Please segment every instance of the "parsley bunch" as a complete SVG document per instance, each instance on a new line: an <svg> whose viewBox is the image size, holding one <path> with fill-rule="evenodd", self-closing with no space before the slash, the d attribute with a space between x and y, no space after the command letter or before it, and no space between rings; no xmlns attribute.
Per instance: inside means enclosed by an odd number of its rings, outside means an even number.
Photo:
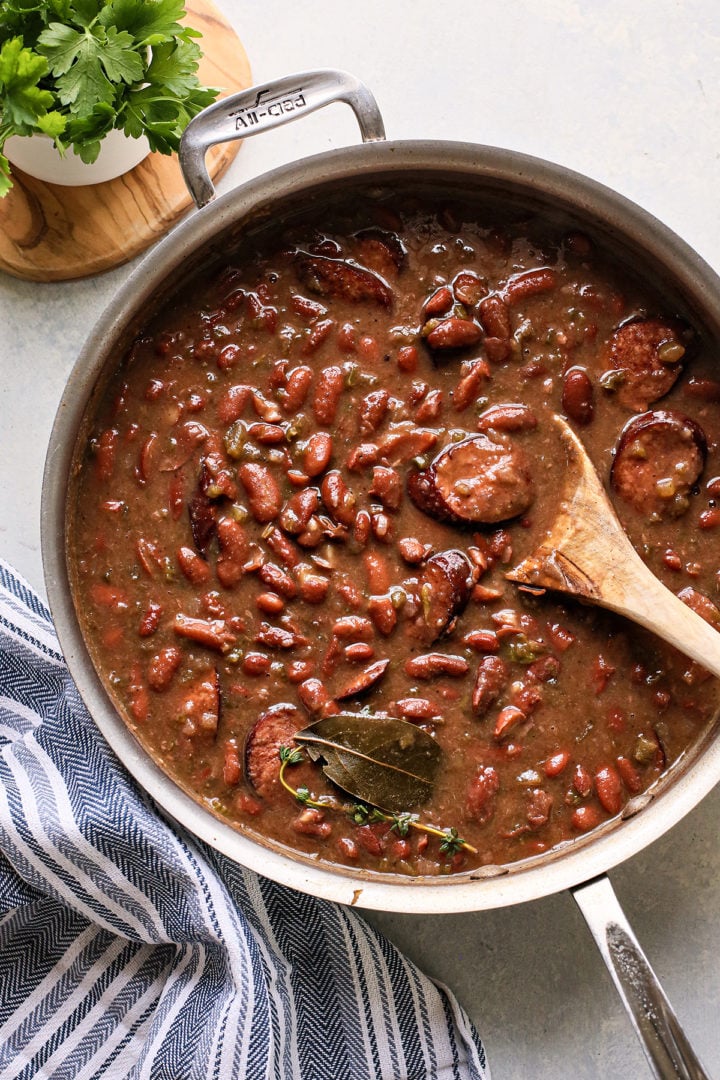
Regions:
<svg viewBox="0 0 720 1080"><path fill-rule="evenodd" d="M218 90L201 86L196 74L201 51L196 41L201 33L179 22L185 14L184 0L2 0L0 7L0 197L11 188L8 160L1 154L5 140L12 135L25 136L40 132L52 138L61 154L71 146L86 164L97 159L102 138L114 127L131 137L147 136L151 149L167 154L177 151L182 133L190 119L216 98Z"/></svg>

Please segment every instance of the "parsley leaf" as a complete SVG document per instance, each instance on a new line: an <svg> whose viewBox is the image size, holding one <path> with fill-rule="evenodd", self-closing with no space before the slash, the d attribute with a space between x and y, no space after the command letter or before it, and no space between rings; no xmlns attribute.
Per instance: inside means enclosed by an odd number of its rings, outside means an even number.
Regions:
<svg viewBox="0 0 720 1080"><path fill-rule="evenodd" d="M115 127L134 137L146 134L152 149L168 154L176 151L188 121L217 97L218 90L202 86L196 74L201 51L195 40L202 35L181 21L185 16L184 0L0 0L0 197L10 185L8 164L1 151L8 136L41 132L51 137L62 154L71 145L84 161L96 160L102 138Z"/></svg>
<svg viewBox="0 0 720 1080"><path fill-rule="evenodd" d="M138 45L155 45L171 40L183 31L180 21L185 12L183 0L148 0L144 3L137 0L111 0L100 13L99 22L106 27L112 26L130 33Z"/></svg>
<svg viewBox="0 0 720 1080"><path fill-rule="evenodd" d="M4 44L0 50L0 97L2 101L2 124L13 129L13 133L24 134L26 129L33 129L38 118L46 114L53 103L53 96L51 92L39 88L37 84L47 70L47 61L23 46L22 38L14 38Z"/></svg>

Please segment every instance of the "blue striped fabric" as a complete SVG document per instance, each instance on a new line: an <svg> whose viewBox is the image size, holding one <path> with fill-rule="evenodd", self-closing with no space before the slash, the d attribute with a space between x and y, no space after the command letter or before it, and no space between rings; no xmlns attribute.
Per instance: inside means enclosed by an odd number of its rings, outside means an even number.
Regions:
<svg viewBox="0 0 720 1080"><path fill-rule="evenodd" d="M155 1080L415 1080L487 1080L489 1073L479 1036L453 997L423 974L351 910L295 892L249 872L168 823L122 769L89 718L64 665L45 605L0 561L0 1079L43 1077L79 1080L127 1077Z"/></svg>

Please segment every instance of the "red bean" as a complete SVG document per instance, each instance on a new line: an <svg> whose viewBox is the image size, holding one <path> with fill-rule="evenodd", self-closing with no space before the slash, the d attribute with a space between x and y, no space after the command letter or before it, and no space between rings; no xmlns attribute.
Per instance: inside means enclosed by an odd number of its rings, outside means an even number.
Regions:
<svg viewBox="0 0 720 1080"><path fill-rule="evenodd" d="M298 592L301 599L308 603L319 604L325 600L329 589L330 583L328 579L320 574L315 574L308 572L301 572L298 577Z"/></svg>
<svg viewBox="0 0 720 1080"><path fill-rule="evenodd" d="M425 303L423 311L425 317L430 318L446 314L453 307L453 294L451 289L445 285L440 287L429 297Z"/></svg>
<svg viewBox="0 0 720 1080"><path fill-rule="evenodd" d="M397 364L399 369L406 373L411 373L415 371L417 367L419 357L417 348L414 346L403 346L398 350L397 357Z"/></svg>
<svg viewBox="0 0 720 1080"><path fill-rule="evenodd" d="M244 657L241 665L244 673L251 676L260 676L268 673L271 665L271 659L266 653L256 652L247 652Z"/></svg>
<svg viewBox="0 0 720 1080"><path fill-rule="evenodd" d="M335 327L336 323L334 319L330 318L318 322L313 326L302 348L302 355L307 356L312 355L322 344L328 337Z"/></svg>
<svg viewBox="0 0 720 1080"><path fill-rule="evenodd" d="M468 646L479 652L492 654L498 652L500 647L500 642L495 631L475 630L467 633L462 639L463 644Z"/></svg>
<svg viewBox="0 0 720 1080"><path fill-rule="evenodd" d="M299 683L312 676L315 669L315 665L313 661L303 660L305 661L294 661L286 665L286 673L288 680L292 683Z"/></svg>
<svg viewBox="0 0 720 1080"><path fill-rule="evenodd" d="M262 445L277 445L286 441L287 438L285 430L278 424L261 423L255 423L248 426L248 435L253 438Z"/></svg>
<svg viewBox="0 0 720 1080"><path fill-rule="evenodd" d="M330 366L321 371L315 386L312 405L314 416L319 425L329 425L334 424L341 395L344 389L345 377L343 370L336 366Z"/></svg>
<svg viewBox="0 0 720 1080"><path fill-rule="evenodd" d="M395 702L395 708L402 717L411 721L427 721L432 720L437 721L442 719L441 713L436 705L426 698L413 697L409 698L401 699Z"/></svg>
<svg viewBox="0 0 720 1080"><path fill-rule="evenodd" d="M277 565L270 563L265 563L258 571L259 578L268 586L287 599L293 599L297 594L297 585L295 581Z"/></svg>
<svg viewBox="0 0 720 1080"><path fill-rule="evenodd" d="M192 584L200 585L208 581L211 575L211 571L207 561L191 548L183 546L177 551L177 560L183 574Z"/></svg>
<svg viewBox="0 0 720 1080"><path fill-rule="evenodd" d="M622 787L620 777L615 767L610 764L597 769L595 776L595 787L599 801L603 807L609 814L614 815L620 811L623 802L622 793Z"/></svg>
<svg viewBox="0 0 720 1080"><path fill-rule="evenodd" d="M373 635L373 627L371 622L368 618L357 615L347 615L336 620L333 626L333 635L342 639L363 640L368 641L372 639Z"/></svg>
<svg viewBox="0 0 720 1080"><path fill-rule="evenodd" d="M331 435L326 432L315 432L308 440L304 448L302 460L304 472L312 478L325 471L331 459L333 451L333 443Z"/></svg>
<svg viewBox="0 0 720 1080"><path fill-rule="evenodd" d="M537 418L530 408L524 404L508 403L493 406L486 410L479 416L477 426L479 431L521 432L533 430L537 427Z"/></svg>
<svg viewBox="0 0 720 1080"><path fill-rule="evenodd" d="M406 674L412 678L427 679L442 675L448 675L454 677L460 677L466 674L469 669L468 663L463 657L434 652L407 659L404 666Z"/></svg>
<svg viewBox="0 0 720 1080"><path fill-rule="evenodd" d="M237 639L235 634L230 631L224 619L209 620L191 617L178 612L173 623L173 630L179 636L193 640L210 649L223 653L227 653L235 643Z"/></svg>
<svg viewBox="0 0 720 1080"><path fill-rule="evenodd" d="M224 750L223 779L224 783L229 786L234 786L238 784L242 775L242 769L237 746L233 741L228 740L225 744Z"/></svg>
<svg viewBox="0 0 720 1080"><path fill-rule="evenodd" d="M409 537L404 537L397 541L397 546L398 550L405 562L411 565L415 565L421 563L432 549L415 538Z"/></svg>
<svg viewBox="0 0 720 1080"><path fill-rule="evenodd" d="M218 540L220 551L216 565L216 572L218 580L225 588L232 588L237 584L245 573L244 563L248 553L248 543L246 534L242 525L234 519L229 517L224 517L218 522L217 529Z"/></svg>
<svg viewBox="0 0 720 1080"><path fill-rule="evenodd" d="M434 350L454 349L470 347L478 343L483 335L480 326L472 320L459 318L455 316L450 316L442 321L429 332L425 340L428 346Z"/></svg>
<svg viewBox="0 0 720 1080"><path fill-rule="evenodd" d="M369 393L362 399L359 409L359 430L361 435L369 435L379 428L386 415L389 405L390 396L387 390L379 389Z"/></svg>
<svg viewBox="0 0 720 1080"><path fill-rule="evenodd" d="M370 644L362 642L357 642L345 647L345 656L348 661L354 663L363 663L373 659L374 655L374 648Z"/></svg>
<svg viewBox="0 0 720 1080"><path fill-rule="evenodd" d="M616 760L617 768L624 785L631 794L637 794L643 789L643 783L641 777L637 769L631 760L623 756L619 756Z"/></svg>
<svg viewBox="0 0 720 1080"><path fill-rule="evenodd" d="M561 774L567 767L570 761L570 753L566 750L559 750L550 756L545 762L543 767L545 774L549 777L555 777Z"/></svg>
<svg viewBox="0 0 720 1080"><path fill-rule="evenodd" d="M284 531L293 534L299 534L307 528L308 522L319 506L319 494L316 488L305 488L293 495L285 505L280 516L279 522Z"/></svg>
<svg viewBox="0 0 720 1080"><path fill-rule="evenodd" d="M275 616L279 614L284 610L285 602L278 594L270 592L265 592L258 595L255 602L257 609L267 615Z"/></svg>
<svg viewBox="0 0 720 1080"><path fill-rule="evenodd" d="M119 432L113 427L102 432L95 445L95 474L99 482L104 483L110 480L113 474L119 441Z"/></svg>
<svg viewBox="0 0 720 1080"><path fill-rule="evenodd" d="M152 657L147 674L147 681L150 688L157 692L165 691L169 686L174 675L181 665L183 657L181 650L173 646L169 646L162 649Z"/></svg>
<svg viewBox="0 0 720 1080"><path fill-rule="evenodd" d="M504 287L503 294L507 303L511 306L528 298L551 290L556 287L558 280L556 272L550 268L544 267L517 274L510 278Z"/></svg>
<svg viewBox="0 0 720 1080"><path fill-rule="evenodd" d="M238 363L242 356L242 350L237 344L226 344L221 350L217 358L217 367L224 371L230 369Z"/></svg>
<svg viewBox="0 0 720 1080"><path fill-rule="evenodd" d="M714 507L701 512L698 519L698 527L703 530L708 530L716 528L720 525L720 508Z"/></svg>
<svg viewBox="0 0 720 1080"><path fill-rule="evenodd" d="M389 596L372 596L368 603L368 612L375 626L383 636L389 636L395 628L397 623L397 613Z"/></svg>
<svg viewBox="0 0 720 1080"><path fill-rule="evenodd" d="M148 717L150 705L148 690L142 678L142 672L140 664L136 662L131 668L128 690L130 706L130 711L134 719L143 723Z"/></svg>
<svg viewBox="0 0 720 1080"><path fill-rule="evenodd" d="M507 705L497 714L494 732L495 738L501 739L519 724L526 719L526 714L521 709L514 705Z"/></svg>
<svg viewBox="0 0 720 1080"><path fill-rule="evenodd" d="M374 551L367 551L363 556L363 560L367 575L369 590L371 594L381 594L387 592L390 585L390 573L387 559L382 555Z"/></svg>
<svg viewBox="0 0 720 1080"><path fill-rule="evenodd" d="M479 359L472 362L470 369L461 377L452 395L454 411L461 412L477 399L480 388L485 379L489 378L490 372L488 365L485 361Z"/></svg>
<svg viewBox="0 0 720 1080"><path fill-rule="evenodd" d="M274 527L265 538L265 542L284 566L291 569L299 565L302 557L296 545L278 529Z"/></svg>
<svg viewBox="0 0 720 1080"><path fill-rule="evenodd" d="M278 626L273 626L263 623L255 636L255 642L273 649L291 649L308 643L308 639L297 633Z"/></svg>
<svg viewBox="0 0 720 1080"><path fill-rule="evenodd" d="M498 698L509 680L509 670L505 662L498 656L487 654L479 662L472 697L473 710L477 716L483 716Z"/></svg>
<svg viewBox="0 0 720 1080"><path fill-rule="evenodd" d="M453 282L453 291L455 296L458 301L467 307L473 307L479 302L485 291L485 285L482 279L476 274L470 271L461 271L455 278Z"/></svg>
<svg viewBox="0 0 720 1080"><path fill-rule="evenodd" d="M594 396L592 383L585 369L577 366L569 369L563 377L562 398L562 409L569 418L580 425L585 425L591 422L594 414Z"/></svg>
<svg viewBox="0 0 720 1080"><path fill-rule="evenodd" d="M309 678L299 684L297 689L298 695L304 707L311 713L320 713L330 703L332 699L323 682L316 678Z"/></svg>
<svg viewBox="0 0 720 1080"><path fill-rule="evenodd" d="M138 630L138 634L141 638L152 636L158 629L163 609L161 605L153 601L149 601Z"/></svg>
<svg viewBox="0 0 720 1080"><path fill-rule="evenodd" d="M356 501L354 493L349 489L341 473L337 470L332 470L324 476L321 486L322 499L331 515L339 522L344 525L349 526L353 524L356 514L355 507Z"/></svg>
<svg viewBox="0 0 720 1080"><path fill-rule="evenodd" d="M266 466L256 463L243 463L238 470L238 475L245 489L248 499L251 513L257 522L264 523L272 521L280 512L282 505L282 499L278 485L272 474Z"/></svg>
<svg viewBox="0 0 720 1080"><path fill-rule="evenodd" d="M368 544L372 531L372 520L370 514L367 510L360 510L357 514L353 523L353 539L357 546L363 548Z"/></svg>
<svg viewBox="0 0 720 1080"><path fill-rule="evenodd" d="M488 338L501 340L510 339L512 332L510 315L507 305L501 296L493 292L480 301L478 312L479 318ZM490 360L494 358L489 355Z"/></svg>
<svg viewBox="0 0 720 1080"><path fill-rule="evenodd" d="M439 417L442 410L443 402L443 391L439 389L435 389L429 392L416 411L415 418L417 423L422 424L436 421Z"/></svg>
<svg viewBox="0 0 720 1080"><path fill-rule="evenodd" d="M282 395L282 406L285 412L292 414L297 412L302 408L308 393L312 379L312 368L303 365L293 369L288 373L286 383Z"/></svg>
<svg viewBox="0 0 720 1080"><path fill-rule="evenodd" d="M335 696L339 700L343 700L349 697L357 696L366 692L374 686L384 676L390 663L389 659L381 659L371 664L356 675L337 692Z"/></svg>
<svg viewBox="0 0 720 1080"><path fill-rule="evenodd" d="M571 818L572 827L579 831L585 832L595 828L601 823L601 814L599 810L596 806L589 804L585 804L575 808L572 813Z"/></svg>
<svg viewBox="0 0 720 1080"><path fill-rule="evenodd" d="M581 797L588 797L592 791L592 777L588 769L583 764L577 764L574 773L573 782L574 788Z"/></svg>

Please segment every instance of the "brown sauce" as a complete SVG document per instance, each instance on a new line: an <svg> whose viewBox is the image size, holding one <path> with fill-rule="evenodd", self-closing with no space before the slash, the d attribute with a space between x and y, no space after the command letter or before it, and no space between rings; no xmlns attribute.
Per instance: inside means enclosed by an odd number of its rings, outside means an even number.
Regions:
<svg viewBox="0 0 720 1080"><path fill-rule="evenodd" d="M411 875L448 873L537 855L597 827L658 779L697 740L718 707L718 685L697 665L627 622L568 600L518 590L503 574L531 549L563 484L563 456L549 416L561 411L573 422L608 487L631 540L655 575L720 629L720 455L718 451L720 384L698 330L609 261L588 234L526 217L515 224L408 201L356 199L352 210L271 236L255 251L197 278L138 336L104 397L82 458L75 490L71 551L78 611L96 666L130 726L166 771L205 805L238 827L332 863ZM393 716L430 735L441 751L431 797L404 810L373 814L370 800L343 795L306 756L283 771L299 800L279 784L280 746L293 747L293 733L320 719L350 713L369 727Z"/></svg>

